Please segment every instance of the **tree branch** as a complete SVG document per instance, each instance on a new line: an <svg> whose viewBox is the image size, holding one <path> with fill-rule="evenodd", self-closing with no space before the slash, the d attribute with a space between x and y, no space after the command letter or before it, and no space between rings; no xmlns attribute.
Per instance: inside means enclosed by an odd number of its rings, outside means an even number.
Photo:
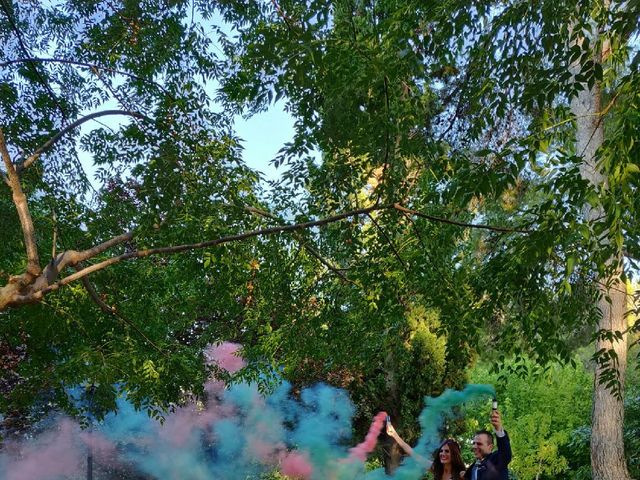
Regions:
<svg viewBox="0 0 640 480"><path fill-rule="evenodd" d="M46 58L28 57L9 60L4 62L0 62L0 68L12 65L18 63L58 63L72 65L86 68L94 72L104 71L124 76L153 85L168 96L173 99L173 95L165 88L157 82L143 78L128 72L94 64L66 59L54 58Z"/></svg>
<svg viewBox="0 0 640 480"><path fill-rule="evenodd" d="M19 177L9 154L2 129L0 127L0 153L3 159L7 173L8 182L12 192L13 201L16 207L22 230L28 260L27 273L34 276L39 275L41 271L35 236L35 231L32 218L28 207L27 200L21 185Z"/></svg>
<svg viewBox="0 0 640 480"><path fill-rule="evenodd" d="M94 272L129 259L146 257L154 255L173 254L186 251L206 248L259 236L267 236L281 233L298 231L333 223L349 218L368 214L373 211L394 209L405 213L409 213L435 221L470 228L477 228L505 232L530 233L530 230L516 229L477 224L469 224L433 216L405 208L398 204L388 204L384 205L376 205L355 210L313 221L254 230L203 242L135 251L116 256L85 268L42 290L39 298L48 293Z"/></svg>
<svg viewBox="0 0 640 480"><path fill-rule="evenodd" d="M136 325L131 321L122 315L117 309L106 304L100 297L94 287L89 280L88 277L84 277L80 280L88 293L90 297L98 306L103 312L114 316L133 329L151 346L164 356L168 358L168 354L159 347Z"/></svg>
<svg viewBox="0 0 640 480"><path fill-rule="evenodd" d="M61 130L57 133L41 146L31 155L22 162L18 167L18 172L26 169L38 159L41 155L47 151L66 134L88 121L99 117L113 115L121 115L144 119L148 119L149 118L137 112L122 110L104 110L106 111L97 112L87 115L75 121Z"/></svg>
<svg viewBox="0 0 640 480"><path fill-rule="evenodd" d="M83 251L67 250L57 255L45 268L42 274L35 280L32 290L36 291L46 287L56 281L60 272L61 272L67 267L73 267L102 253L119 244L123 243L133 238L133 230L115 237L95 246Z"/></svg>
<svg viewBox="0 0 640 480"><path fill-rule="evenodd" d="M404 207L398 204L376 204L371 206L350 211L313 221L254 230L203 242L133 251L112 257L83 268L56 282L57 275L64 267L76 265L80 262L94 257L114 246L133 238L133 232L128 232L84 251L67 251L61 254L47 266L44 273L33 282L23 282L17 286L15 279L0 289L0 312L11 306L38 302L47 294L97 271L126 260L157 255L173 254L191 250L201 249L260 236L266 236L288 232L295 232L336 222L349 218L368 214L373 211L394 210L427 218L434 221L470 228L481 228L504 232L530 233L525 230L464 223L424 214ZM30 288L22 288L28 284Z"/></svg>
<svg viewBox="0 0 640 480"><path fill-rule="evenodd" d="M22 35L5 0L0 0L0 8L2 8L17 39L21 50L26 57L31 57L31 56L23 40ZM66 121L67 116L65 111L48 82L43 77L38 69L33 62L28 62L28 63L49 95L60 111L64 120Z"/></svg>
<svg viewBox="0 0 640 480"><path fill-rule="evenodd" d="M135 251L116 256L82 269L49 286L31 294L29 298L20 299L21 303L27 303L37 301L46 294L56 290L63 286L80 279L94 272L126 260L164 254L173 254L186 251L206 248L259 236L267 236L287 232L302 230L337 222L344 219L367 214L372 211L392 208L392 205L376 205L351 211L314 221L306 222L297 224L278 226L241 233L203 242Z"/></svg>
<svg viewBox="0 0 640 480"><path fill-rule="evenodd" d="M104 252L117 245L133 239L134 233L133 231L129 231L108 240L100 244L85 250L77 252L73 251L66 261L60 263L59 268L61 269L69 265L75 265L79 263L90 259Z"/></svg>
<svg viewBox="0 0 640 480"><path fill-rule="evenodd" d="M27 273L17 276L11 277L8 283L0 288L0 312L12 305L33 303L41 299L42 295L36 296L36 294L54 283L62 271L68 266L74 267L83 261L94 257L117 245L127 241L133 238L133 232L130 231L108 240L98 245L83 251L68 250L60 253L47 264L43 271L37 275Z"/></svg>
<svg viewBox="0 0 640 480"><path fill-rule="evenodd" d="M271 0L271 2L278 13L284 21L286 26L290 33L293 33L293 28L290 22L289 18L284 12L279 4L276 0Z"/></svg>
<svg viewBox="0 0 640 480"><path fill-rule="evenodd" d="M341 278L345 282L353 284L357 286L357 284L346 276L340 267L333 265L329 260L324 257L297 232L294 232L294 236L301 246L310 254L331 271ZM260 216L272 219L277 221L281 221L281 219L272 213L254 207L248 206L243 208L250 212Z"/></svg>
<svg viewBox="0 0 640 480"><path fill-rule="evenodd" d="M472 224L426 214L418 211L406 208L397 203L392 206L396 210L430 220L436 222L448 224L468 228L484 229L494 231L508 233L532 233L532 230L507 227L503 227L483 224Z"/></svg>
<svg viewBox="0 0 640 480"><path fill-rule="evenodd" d="M443 282L447 284L452 290L452 291L456 291L458 289L452 283L442 268L441 264L433 258L433 256L430 250L427 246L419 231L415 221L414 220L411 215L407 213L403 213L404 217L410 222L413 230L422 248L422 252L427 256L432 266Z"/></svg>
<svg viewBox="0 0 640 480"><path fill-rule="evenodd" d="M369 218L385 239L388 244L392 250L397 259L404 269L404 270L408 272L408 266L405 261L401 257L399 252L395 246L392 240L385 231L379 224L372 215L368 214Z"/></svg>

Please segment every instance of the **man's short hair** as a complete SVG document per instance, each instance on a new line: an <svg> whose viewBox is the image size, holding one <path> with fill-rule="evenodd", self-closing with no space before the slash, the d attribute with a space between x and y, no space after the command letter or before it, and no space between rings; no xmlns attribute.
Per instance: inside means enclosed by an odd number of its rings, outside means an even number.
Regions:
<svg viewBox="0 0 640 480"><path fill-rule="evenodd" d="M482 429L484 430L475 431L475 436L480 435L484 435L488 438L489 442L489 444L494 445L495 445L495 439L493 433L487 430Z"/></svg>

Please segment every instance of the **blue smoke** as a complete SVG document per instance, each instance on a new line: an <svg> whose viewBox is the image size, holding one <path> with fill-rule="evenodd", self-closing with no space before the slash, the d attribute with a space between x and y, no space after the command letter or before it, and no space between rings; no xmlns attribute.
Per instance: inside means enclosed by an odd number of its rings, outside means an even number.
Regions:
<svg viewBox="0 0 640 480"><path fill-rule="evenodd" d="M94 425L91 431L103 441L113 446L115 457L107 461L94 451L96 463L107 462L112 469L126 468L160 480L251 479L277 469L291 451L303 452L313 469L312 480L350 480L357 479L376 480L389 479L381 468L367 473L362 462L348 459L348 449L355 443L351 437L354 407L345 391L320 384L301 391L299 401L293 398L290 385L285 382L271 396L262 396L254 384L239 384L225 389L219 382L210 389L213 393L206 404L192 403L176 409L162 424L152 419L144 412L138 411L124 398L118 399L118 413L107 415L103 421ZM437 398L425 397L425 407L419 418L422 434L411 456L392 478L402 480L420 479L429 467L432 453L440 445L439 430L443 420L453 407L475 399L494 396L494 388L488 385L469 385L462 391L447 390ZM19 462L33 461L28 458L16 459L5 454L0 457L0 465L5 473ZM65 478L53 473L51 477L32 479L24 477L16 480L58 480ZM15 479L0 472L0 478ZM68 448L88 448L74 444ZM78 478L83 478L83 471L77 471Z"/></svg>

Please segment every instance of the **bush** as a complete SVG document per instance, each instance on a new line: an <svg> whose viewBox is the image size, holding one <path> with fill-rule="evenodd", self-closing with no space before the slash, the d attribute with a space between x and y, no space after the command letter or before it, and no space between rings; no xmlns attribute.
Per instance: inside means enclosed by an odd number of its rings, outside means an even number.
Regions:
<svg viewBox="0 0 640 480"><path fill-rule="evenodd" d="M577 428L589 423L591 407L592 375L586 370L581 362L577 362L576 367L566 366L552 366L545 370L536 369L531 362L525 361L511 366L515 369L521 365L520 371L529 373L525 376L511 375L500 385L497 373L493 373L487 364L478 364L469 375L472 383L488 383L497 385L497 392L504 424L509 434L514 455L510 467L515 477L522 480L567 478L575 467L575 459L570 457L568 446L572 441ZM490 407L487 403L466 406L467 427L469 431L491 427L489 421ZM465 454L470 456L470 447L465 445ZM589 466L588 455L585 466Z"/></svg>

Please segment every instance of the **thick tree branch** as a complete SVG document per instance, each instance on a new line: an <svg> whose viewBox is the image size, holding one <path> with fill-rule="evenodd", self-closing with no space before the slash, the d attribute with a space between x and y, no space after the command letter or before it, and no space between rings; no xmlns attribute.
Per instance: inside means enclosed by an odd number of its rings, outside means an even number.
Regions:
<svg viewBox="0 0 640 480"><path fill-rule="evenodd" d="M90 259L110 249L115 246L133 239L134 233L133 231L129 231L108 240L100 244L85 250L77 252L73 251L71 255L66 259L66 263L61 262L58 268L62 269L68 265L75 265L79 263Z"/></svg>
<svg viewBox="0 0 640 480"><path fill-rule="evenodd" d="M27 273L11 278L7 284L0 288L0 311L4 310L9 306L22 304L33 303L41 299L43 295L35 295L56 282L60 273L67 267L74 267L81 262L92 258L119 244L123 243L133 238L133 232L127 232L91 248L81 251L68 250L60 253L48 263L42 272L38 275Z"/></svg>
<svg viewBox="0 0 640 480"><path fill-rule="evenodd" d="M146 257L154 255L170 254L206 248L259 236L267 236L281 233L298 231L337 222L344 219L367 214L372 211L392 208L392 205L376 205L351 211L318 220L296 224L271 227L264 229L260 229L198 243L134 251L113 257L85 268L39 291L32 294L30 299L21 299L22 304L40 300L46 294L56 290L63 286L80 279L92 273L129 259Z"/></svg>
<svg viewBox="0 0 640 480"><path fill-rule="evenodd" d="M32 290L36 291L46 287L56 281L60 273L67 267L73 267L102 253L119 244L123 243L133 238L133 230L115 237L95 246L83 251L67 250L57 255L45 268L42 274L35 281Z"/></svg>
<svg viewBox="0 0 640 480"><path fill-rule="evenodd" d="M30 285L28 288L22 288L11 282L0 289L0 312L10 306L38 302L47 294L75 281L79 280L92 273L126 260L157 255L165 255L206 248L260 236L266 236L288 232L296 232L337 222L345 219L369 214L374 211L392 210L424 217L434 221L470 228L488 229L503 232L529 233L528 230L515 229L485 225L468 224L425 214L403 207L398 204L376 204L371 206L354 210L313 221L253 230L246 232L197 243L133 251L112 257L83 268L56 282L57 274L67 266L74 266L85 260L92 258L114 246L133 238L133 232L128 232L84 251L67 251L60 254L48 265L43 274L30 284L23 282L22 286ZM334 272L340 270L331 268Z"/></svg>
<svg viewBox="0 0 640 480"><path fill-rule="evenodd" d="M469 224L424 214L404 207L398 204L388 204L384 205L376 205L355 210L313 221L254 230L234 235L227 236L212 240L203 242L135 251L116 256L85 268L42 290L38 298L65 285L92 273L129 259L146 257L156 255L173 254L186 251L206 248L259 236L267 236L287 232L294 232L325 225L345 219L368 214L373 211L393 209L406 213L410 213L439 222L472 228L488 229L503 232L529 233L531 231L486 225Z"/></svg>
<svg viewBox="0 0 640 480"><path fill-rule="evenodd" d="M32 218L28 208L27 200L21 185L20 180L7 148L3 132L0 127L0 150L7 172L7 179L12 192L13 201L16 207L23 233L28 262L27 273L34 276L39 275L41 271L35 236L35 231Z"/></svg>
<svg viewBox="0 0 640 480"><path fill-rule="evenodd" d="M106 111L95 112L79 119L62 129L41 146L18 166L19 171L26 169L38 159L41 155L47 151L66 134L88 121L102 116L119 115L129 116L143 119L147 119L147 117L137 112L122 110L104 110Z"/></svg>

